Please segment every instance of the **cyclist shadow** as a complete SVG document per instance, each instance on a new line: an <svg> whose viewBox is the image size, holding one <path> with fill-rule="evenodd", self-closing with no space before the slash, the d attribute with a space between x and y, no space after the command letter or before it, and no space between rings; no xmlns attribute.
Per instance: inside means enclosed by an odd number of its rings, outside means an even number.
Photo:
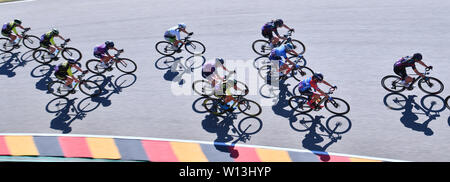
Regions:
<svg viewBox="0 0 450 182"><path fill-rule="evenodd" d="M352 125L350 119L345 116L339 115L335 115L328 118L325 125L321 121L326 117L319 115L314 117L308 114L297 114L290 118L290 124L292 129L299 132L308 132L305 137L302 141L302 145L304 148L309 150L319 157L321 161L330 161L331 157L329 155L326 151L331 145L337 142L342 139L342 135L350 130ZM328 139L328 141L325 140Z"/></svg>
<svg viewBox="0 0 450 182"><path fill-rule="evenodd" d="M35 78L41 78L41 79L37 81L35 85L36 89L49 92L48 91L47 85L54 80L51 77L54 70L54 66L47 64L43 64L34 68L30 73L31 76Z"/></svg>
<svg viewBox="0 0 450 182"><path fill-rule="evenodd" d="M155 67L160 70L167 70L163 77L165 80L175 82L179 84L179 85L183 85L186 81L182 77L187 74L191 74L195 69L201 68L204 63L206 62L206 58L203 56L192 56L188 57L183 63L183 57L163 56L158 59L155 63Z"/></svg>
<svg viewBox="0 0 450 182"><path fill-rule="evenodd" d="M289 98L293 96L293 93L289 91L288 86L289 88L290 84L285 84L285 82L286 80L283 80L283 79L279 81L279 91L278 98L275 98L276 104L272 106L272 111L273 109L274 113L280 116L287 118L289 118L294 115L295 110L291 109L289 105Z"/></svg>
<svg viewBox="0 0 450 182"><path fill-rule="evenodd" d="M389 109L403 111L400 121L406 128L409 128L415 131L422 132L427 136L430 136L434 134L433 130L428 126L430 122L437 119L440 115L439 113L445 110L445 105L444 100L442 97L435 95L427 95L421 98L420 104L415 101L416 95L408 95L408 97L402 94L398 93L389 93L383 98L384 103ZM422 123L418 115L423 115L429 117L424 121ZM418 111L420 112L413 112Z"/></svg>
<svg viewBox="0 0 450 182"><path fill-rule="evenodd" d="M73 121L77 120L81 120L85 118L87 114L87 112L91 112L97 108L99 104L91 103L89 101L90 97L87 97L82 100L76 106L76 101L78 98L69 99L64 97L60 97L52 100L47 104L46 109L47 113L55 113L55 118L51 120L50 128L57 130L61 130L65 134L72 132L72 127L70 127ZM88 108L90 109L85 109Z"/></svg>
<svg viewBox="0 0 450 182"><path fill-rule="evenodd" d="M119 94L124 91L122 89L127 88L133 85L137 80L137 79L136 75L132 74L122 74L113 81L114 75L109 76L99 75L94 75L86 79L95 82L99 85L102 90L102 91L98 96L94 97L91 98L92 101L100 104L105 107L106 107L110 106L112 102L111 101L110 97L115 94Z"/></svg>
<svg viewBox="0 0 450 182"><path fill-rule="evenodd" d="M250 140L251 136L257 133L261 130L262 126L262 122L259 118L255 117L248 117L244 118L239 121L238 127L233 123L238 117L233 113L228 113L228 111L226 116L217 116L213 114L209 114L204 117L206 118L202 120L202 126L207 132L212 133L216 133L217 137L214 141L214 146L219 152L229 153L229 156L234 159L239 157L239 150L235 149L235 145L239 142L243 142L244 143ZM251 121L257 122L255 123Z"/></svg>

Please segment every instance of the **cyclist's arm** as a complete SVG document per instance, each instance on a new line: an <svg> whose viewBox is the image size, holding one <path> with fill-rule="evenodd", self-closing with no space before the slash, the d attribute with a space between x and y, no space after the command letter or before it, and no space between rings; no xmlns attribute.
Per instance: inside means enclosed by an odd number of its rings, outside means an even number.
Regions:
<svg viewBox="0 0 450 182"><path fill-rule="evenodd" d="M185 30L187 29L185 29L181 30L181 31L187 34L188 34L190 33Z"/></svg>
<svg viewBox="0 0 450 182"><path fill-rule="evenodd" d="M322 80L322 84L323 83L328 86L330 87L334 87L333 86L324 80Z"/></svg>
<svg viewBox="0 0 450 182"><path fill-rule="evenodd" d="M292 50L288 51L296 56L300 55L294 50Z"/></svg>
<svg viewBox="0 0 450 182"><path fill-rule="evenodd" d="M285 59L289 64L294 65L296 64L291 61L286 57L285 58Z"/></svg>
<svg viewBox="0 0 450 182"><path fill-rule="evenodd" d="M425 67L429 67L422 61L417 61L419 64Z"/></svg>
<svg viewBox="0 0 450 182"><path fill-rule="evenodd" d="M79 71L82 72L84 71L79 67L76 65L71 66L73 67Z"/></svg>
<svg viewBox="0 0 450 182"><path fill-rule="evenodd" d="M283 27L289 29L287 30L291 30L291 28L284 24L283 23Z"/></svg>
<svg viewBox="0 0 450 182"><path fill-rule="evenodd" d="M16 29L16 27L13 27L12 30L16 35L19 35Z"/></svg>
<svg viewBox="0 0 450 182"><path fill-rule="evenodd" d="M414 66L413 69L413 70L415 73L423 78L425 78L425 75L424 75L418 71Z"/></svg>

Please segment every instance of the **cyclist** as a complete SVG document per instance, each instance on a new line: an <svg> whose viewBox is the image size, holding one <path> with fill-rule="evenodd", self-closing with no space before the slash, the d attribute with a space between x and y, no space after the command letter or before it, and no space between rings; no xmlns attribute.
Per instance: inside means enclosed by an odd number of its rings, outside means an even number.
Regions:
<svg viewBox="0 0 450 182"><path fill-rule="evenodd" d="M215 90L214 95L219 98L221 98L221 101L223 101L223 103L219 103L219 106L223 109L229 111L235 110L237 106L236 102L238 102L238 101L234 96L231 91L231 89L233 89L237 91L243 91L243 89L239 88L236 83L235 80L227 80L227 81L221 84L217 84L214 88ZM249 90L245 90L245 94L247 94Z"/></svg>
<svg viewBox="0 0 450 182"><path fill-rule="evenodd" d="M302 56L303 55L299 55L294 49L293 51L293 45L289 43L287 44L285 44L273 49L269 55L269 60L274 61L278 61L279 65L279 69L278 72L280 72L280 78L284 78L283 79L287 78L287 74L291 71L292 68L288 65L285 63L286 62L292 65L296 65L292 61L291 62L287 56L287 53L290 53L298 56ZM285 61L284 63L282 58L284 58Z"/></svg>
<svg viewBox="0 0 450 182"><path fill-rule="evenodd" d="M226 71L230 71L224 66L224 59L220 58L216 58L215 61L209 61L202 65L202 77L206 79L211 82L211 86L214 87L216 87L215 86L216 81L220 81L219 82L224 79L224 78L220 76L217 72L217 68L221 67L222 68Z"/></svg>
<svg viewBox="0 0 450 182"><path fill-rule="evenodd" d="M119 50L114 46L114 42L110 41L106 41L106 42L102 44L95 47L94 46L94 51L93 53L95 57L100 59L101 60L101 64L100 66L104 68L109 68L109 61L114 58L114 57L109 54L108 50L113 49L117 51L118 53L124 51L123 49Z"/></svg>
<svg viewBox="0 0 450 182"><path fill-rule="evenodd" d="M16 39L17 37L22 38L22 36L17 33L16 27L18 27L24 30L28 30L31 28L25 28L21 25L22 23L22 21L18 19L14 19L14 20L8 23L5 23L2 28L2 30L1 32L3 36L8 37L10 38L10 42L13 46L14 45L21 39ZM11 33L14 32L14 34Z"/></svg>
<svg viewBox="0 0 450 182"><path fill-rule="evenodd" d="M401 77L401 84L407 87L412 89L410 86L413 80L413 78L407 75L406 71L406 67L412 67L413 71L418 75L425 79L428 79L422 73L418 72L418 71L415 66L415 63L418 63L425 67L429 69L430 69L434 68L431 66L427 66L422 60L422 55L419 53L415 53L412 57L408 56L403 57L394 63L394 72Z"/></svg>
<svg viewBox="0 0 450 182"><path fill-rule="evenodd" d="M263 37L268 38L271 46L272 48L276 46L273 45L277 45L279 41L279 39L281 39L285 40L286 38L282 36L280 36L277 29L283 27L292 31L294 31L295 30L290 28L286 25L285 25L282 19L275 19L277 20L273 20L270 22L266 22L268 23L264 24L262 28L261 27ZM273 36L273 32L275 33L277 37L275 37Z"/></svg>
<svg viewBox="0 0 450 182"><path fill-rule="evenodd" d="M75 64L78 62L72 59L70 59L63 62L56 66L55 67L55 74L54 72L55 77L61 80L65 80L65 84L64 88L70 90L72 90L72 82L74 81L79 82L79 81L72 73L71 67L72 69L72 67L85 74L89 71L85 70L85 71L80 70L82 69Z"/></svg>
<svg viewBox="0 0 450 182"><path fill-rule="evenodd" d="M319 72L315 72L314 75L301 81L300 80L298 91L303 95L308 96L308 100L310 100L306 103L313 109L316 109L317 105L317 102L320 98L320 96L324 96L328 99L328 95L318 87L317 83L322 83L334 89L337 89L337 86L333 86L324 80L323 81L323 76L324 75ZM313 92L311 88L315 89L313 90L317 91L321 94L317 94ZM319 109L323 107L324 106L320 106Z"/></svg>
<svg viewBox="0 0 450 182"><path fill-rule="evenodd" d="M46 33L41 36L40 41L41 47L48 49L50 51L52 58L55 57L56 57L57 52L56 50L60 51L63 48L58 47L55 43L54 41L54 37L57 37L67 42L71 40L69 39L64 39L60 34L59 36L59 32L57 29L53 28L52 30Z"/></svg>
<svg viewBox="0 0 450 182"><path fill-rule="evenodd" d="M188 33L186 29L186 24L184 23L180 23L176 26L172 27L165 32L164 36L165 40L166 40L172 43L173 49L177 50L178 54L182 50L180 49L183 45L185 43L181 40L180 35L180 31L185 33L189 35L193 35L193 32Z"/></svg>

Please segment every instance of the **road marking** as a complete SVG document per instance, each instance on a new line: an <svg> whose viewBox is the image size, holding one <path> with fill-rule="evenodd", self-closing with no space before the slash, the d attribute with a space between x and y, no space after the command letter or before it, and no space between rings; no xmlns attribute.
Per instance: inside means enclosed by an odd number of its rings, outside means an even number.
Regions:
<svg viewBox="0 0 450 182"><path fill-rule="evenodd" d="M7 136L21 136L25 135L38 136L47 136L70 137L81 137L104 138L128 139L147 140L155 140L173 142L183 142L214 145L217 143L213 142L193 140L172 139L164 138L145 137L125 136L100 135L95 135L73 134L54 134L32 133L0 133L0 135ZM313 153L317 155L329 155L346 157L355 158L361 158L365 159L385 161L394 162L411 162L409 161L383 158L366 156L346 154L329 152L314 151L298 149L286 148L267 146L254 145L242 144L237 144L233 146L240 147L246 147L266 149L290 151L294 152Z"/></svg>

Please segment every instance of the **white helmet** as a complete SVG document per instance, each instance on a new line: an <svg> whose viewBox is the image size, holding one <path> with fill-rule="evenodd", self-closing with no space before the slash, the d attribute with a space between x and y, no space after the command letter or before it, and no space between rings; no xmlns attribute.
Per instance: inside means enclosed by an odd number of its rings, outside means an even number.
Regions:
<svg viewBox="0 0 450 182"><path fill-rule="evenodd" d="M178 25L178 29L179 28L185 29L186 28L186 24L184 23L179 23Z"/></svg>

